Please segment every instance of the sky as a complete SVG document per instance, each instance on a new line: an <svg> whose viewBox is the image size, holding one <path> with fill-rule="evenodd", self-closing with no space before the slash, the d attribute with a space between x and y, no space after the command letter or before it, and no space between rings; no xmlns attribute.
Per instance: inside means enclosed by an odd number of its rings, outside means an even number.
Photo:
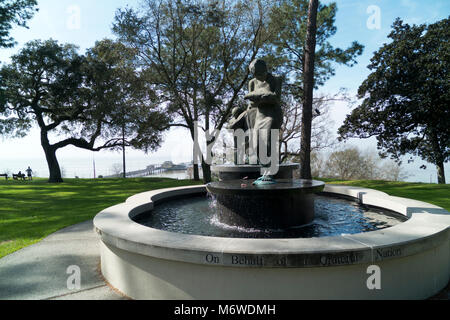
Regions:
<svg viewBox="0 0 450 320"><path fill-rule="evenodd" d="M332 94L337 93L340 88L346 88L350 95L355 95L359 86L370 73L367 67L374 52L389 40L387 36L396 17L400 17L403 21L412 24L433 23L450 15L450 0L337 0L338 12L336 18L337 34L330 39L332 45L345 49L355 40L365 46L364 54L357 59L358 63L355 67L336 66L336 74L317 93ZM116 10L127 6L136 7L140 0L38 0L39 12L28 23L29 29L16 27L11 34L18 43L13 49L0 49L0 61L7 63L11 55L15 54L26 42L36 39L47 39L52 38L64 43L73 43L79 46L81 52L94 45L96 41L106 38L114 38L111 28ZM39 139L39 132L35 127L24 139L0 139L0 171L17 172L31 166L38 175L45 176L48 172L43 151ZM192 161L192 143L189 135L184 129L178 128L166 133L162 147L155 153L148 154L135 150L127 150L127 165L129 170L142 169L152 163L160 163L167 160L177 163ZM96 153L72 147L68 147L57 151L58 160L67 177L79 176L88 178L93 176L93 163L95 159L96 173L105 175L112 174L112 164L121 163L122 156L119 152L104 151ZM423 163L420 159L414 158L415 162L404 167L410 174L409 181L436 182L436 171L433 165L428 164L428 170L417 170ZM336 132L351 109L347 103L339 102L331 106L332 131ZM359 146L363 150L376 151L376 143L375 139L365 140L353 139L346 144ZM449 181L450 167L446 165L446 175ZM332 1L321 1L327 4Z"/></svg>

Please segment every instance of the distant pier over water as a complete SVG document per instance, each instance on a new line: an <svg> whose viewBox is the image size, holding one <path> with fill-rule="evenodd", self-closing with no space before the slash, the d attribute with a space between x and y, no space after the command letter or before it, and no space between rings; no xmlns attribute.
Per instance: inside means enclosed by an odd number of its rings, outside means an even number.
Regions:
<svg viewBox="0 0 450 320"><path fill-rule="evenodd" d="M169 161L167 161L162 164L155 164L147 166L145 169L126 172L126 178L147 177L164 177L178 179L192 179L192 167L186 164L174 164ZM121 174L116 174L103 177L105 178L119 178L123 177L123 173L119 173Z"/></svg>

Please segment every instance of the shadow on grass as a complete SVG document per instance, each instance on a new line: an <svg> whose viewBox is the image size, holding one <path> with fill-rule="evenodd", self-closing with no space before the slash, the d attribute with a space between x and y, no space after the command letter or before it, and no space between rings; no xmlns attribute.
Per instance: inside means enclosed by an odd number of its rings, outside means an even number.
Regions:
<svg viewBox="0 0 450 320"><path fill-rule="evenodd" d="M0 181L0 258L17 250L40 240L53 232L80 222L90 220L103 209L123 202L129 197L135 194L151 190L190 185L197 185L201 183L189 180L176 180L164 178L137 178L135 179L66 179L64 183L58 184L51 184L42 179L30 181Z"/></svg>

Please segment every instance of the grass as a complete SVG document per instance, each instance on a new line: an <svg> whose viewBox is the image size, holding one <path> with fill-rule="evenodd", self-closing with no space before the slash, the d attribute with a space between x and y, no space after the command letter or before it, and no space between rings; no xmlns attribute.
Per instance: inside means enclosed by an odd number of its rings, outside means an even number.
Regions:
<svg viewBox="0 0 450 320"><path fill-rule="evenodd" d="M61 184L49 184L45 179L38 179L31 181L10 181L0 180L0 258L12 253L22 248L38 242L50 234L68 226L91 219L100 211L110 206L123 202L130 196L142 192L157 189L198 184L194 181L159 178L136 178L134 179L67 179Z"/></svg>
<svg viewBox="0 0 450 320"><path fill-rule="evenodd" d="M328 179L317 179L330 184L339 184L369 188L381 191L393 196L408 198L426 202L436 205L445 209L450 212L450 185L444 185L420 183L396 182L364 180L354 181L347 181Z"/></svg>
<svg viewBox="0 0 450 320"><path fill-rule="evenodd" d="M193 181L186 180L182 181L162 178L137 178L133 179L67 179L61 184L49 184L43 178L32 181L10 181L0 180L0 258L41 240L50 234L68 226L91 219L100 211L110 206L123 202L130 196L145 191L164 188L198 184ZM415 199L431 203L450 211L450 185L377 181L340 181L329 179L318 179L331 184L341 184L371 188L385 192L391 195Z"/></svg>

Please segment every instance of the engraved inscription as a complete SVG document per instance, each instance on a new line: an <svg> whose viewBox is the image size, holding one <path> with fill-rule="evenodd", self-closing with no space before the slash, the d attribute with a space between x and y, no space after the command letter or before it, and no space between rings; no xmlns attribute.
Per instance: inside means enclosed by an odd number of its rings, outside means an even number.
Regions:
<svg viewBox="0 0 450 320"><path fill-rule="evenodd" d="M320 260L321 265L323 266L344 265L353 264L357 262L359 258L353 253L349 253L351 254L339 255L330 255L322 256Z"/></svg>
<svg viewBox="0 0 450 320"><path fill-rule="evenodd" d="M402 255L402 250L400 249L379 249L376 251L377 257L377 258L381 259L386 258L397 257Z"/></svg>
<svg viewBox="0 0 450 320"><path fill-rule="evenodd" d="M257 266L263 266L264 264L264 258L260 256L240 256L234 255L236 256L232 256L232 264L234 265L238 265Z"/></svg>
<svg viewBox="0 0 450 320"><path fill-rule="evenodd" d="M214 264L220 264L220 258L214 255L210 254L208 254L205 259L207 263Z"/></svg>
<svg viewBox="0 0 450 320"><path fill-rule="evenodd" d="M283 267L287 266L287 260L284 256L284 258L277 259L275 263L276 266Z"/></svg>

